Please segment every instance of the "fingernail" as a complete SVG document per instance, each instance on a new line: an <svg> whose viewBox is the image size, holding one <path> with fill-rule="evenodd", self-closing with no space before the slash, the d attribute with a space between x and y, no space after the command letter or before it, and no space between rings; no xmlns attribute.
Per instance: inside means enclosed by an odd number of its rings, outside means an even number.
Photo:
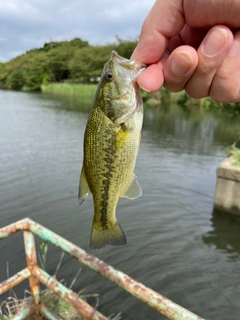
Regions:
<svg viewBox="0 0 240 320"><path fill-rule="evenodd" d="M186 74L190 69L193 61L192 60L191 56L187 54L182 52L177 52L179 53L176 53L172 60L170 67L171 71L176 75L178 76L182 76Z"/></svg>
<svg viewBox="0 0 240 320"><path fill-rule="evenodd" d="M140 87L141 89L147 92L153 92L151 91L150 90L145 88L141 86Z"/></svg>
<svg viewBox="0 0 240 320"><path fill-rule="evenodd" d="M207 56L211 57L217 54L222 48L225 44L227 40L227 34L226 30L219 27L214 27L209 33L203 43L202 48L203 53Z"/></svg>

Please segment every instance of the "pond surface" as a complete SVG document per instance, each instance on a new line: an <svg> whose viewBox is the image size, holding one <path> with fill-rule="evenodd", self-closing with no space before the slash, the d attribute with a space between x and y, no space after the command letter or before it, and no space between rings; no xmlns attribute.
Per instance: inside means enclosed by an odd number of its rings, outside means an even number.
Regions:
<svg viewBox="0 0 240 320"><path fill-rule="evenodd" d="M93 254L172 300L206 319L217 320L239 319L240 310L240 223L212 212L216 178L216 168L226 156L226 147L232 144L240 132L239 116L233 113L209 112L196 108L192 109L170 106L153 109L146 109L145 114L141 145L136 167L136 173L143 190L142 197L133 201L121 199L117 211L118 219L127 236L128 245L120 248L108 247ZM31 94L19 92L0 91L0 228L25 217L29 217L64 237L89 252L89 242L93 212L92 198L87 199L79 208L77 197L79 176L83 155L82 151L83 135L88 115L86 111L91 101L76 101L38 94ZM131 320L136 319L153 320L166 318L88 269L83 267L73 289L84 294L100 294L98 310L106 315L122 313L122 319ZM25 261L22 234L18 234L0 242L0 282L6 278L6 268L11 275L25 267ZM80 266L76 261L65 256L58 274L58 279L64 279L66 284L70 285ZM60 257L60 251L49 245L47 263L47 272L54 274ZM15 288L16 295L23 297L23 289L28 285L27 281ZM88 300L94 305L97 301L92 297ZM39 253L40 241L36 241ZM3 294L0 301L8 296Z"/></svg>

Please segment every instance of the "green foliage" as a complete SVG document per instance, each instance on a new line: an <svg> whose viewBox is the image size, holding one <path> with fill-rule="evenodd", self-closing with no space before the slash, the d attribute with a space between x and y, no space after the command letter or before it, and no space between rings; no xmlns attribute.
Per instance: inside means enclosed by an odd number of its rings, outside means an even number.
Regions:
<svg viewBox="0 0 240 320"><path fill-rule="evenodd" d="M7 87L14 90L18 90L22 89L25 83L25 71L24 69L16 68L7 76L6 83Z"/></svg>
<svg viewBox="0 0 240 320"><path fill-rule="evenodd" d="M76 311L68 302L63 299L59 297L54 293L49 290L46 290L43 294L41 298L47 308L56 314L62 319L73 320L84 320L85 318ZM81 297L81 299L85 300L84 297Z"/></svg>
<svg viewBox="0 0 240 320"><path fill-rule="evenodd" d="M88 98L93 99L94 96L96 91L97 85L95 84L83 84L68 82L64 82L66 83L51 83L47 85L42 87L42 92L47 93L65 95L78 97L82 99L84 98Z"/></svg>
<svg viewBox="0 0 240 320"><path fill-rule="evenodd" d="M38 258L42 269L45 270L46 270L47 255L48 251L48 243L44 241L43 240L40 244L39 249L41 250L38 253Z"/></svg>
<svg viewBox="0 0 240 320"><path fill-rule="evenodd" d="M233 156L234 160L232 164L235 166L239 166L240 168L240 149L237 147L236 146L234 143L232 146L227 149L227 152L231 155Z"/></svg>
<svg viewBox="0 0 240 320"><path fill-rule="evenodd" d="M50 51L50 50L58 48L64 48L69 47L82 48L90 45L89 44L89 43L78 38L74 38L73 40L69 41L54 42L50 41L49 43L45 43L43 47L44 48L36 49L39 50Z"/></svg>
<svg viewBox="0 0 240 320"><path fill-rule="evenodd" d="M6 68L6 64L2 63L0 63L0 88L4 88L4 86L6 79L7 75Z"/></svg>
<svg viewBox="0 0 240 320"><path fill-rule="evenodd" d="M137 40L132 41L128 40L124 40L116 36L118 43L115 48L119 55L124 57L128 59L130 58L137 44Z"/></svg>
<svg viewBox="0 0 240 320"><path fill-rule="evenodd" d="M42 85L46 85L50 76L49 72L47 68L47 65L44 60L43 62L41 59L37 59L37 61L35 65L30 64L28 68L27 69L26 80L24 89L30 91L40 90Z"/></svg>
<svg viewBox="0 0 240 320"><path fill-rule="evenodd" d="M33 49L17 57L6 63L0 63L0 88L27 90L31 91L44 89L45 91L78 95L78 89L75 85L76 83L85 84L94 84L98 83L104 65L109 58L112 50L117 51L120 55L129 59L137 44L137 40L124 40L116 36L116 42L111 44L100 46L91 46L87 41L77 38L67 41L56 42L52 41L44 44L42 48ZM187 95L185 91L174 94L163 88L156 93L142 92L144 103L156 107L161 104L176 103L180 105L189 106L197 105L207 110L214 109L223 109L232 110L233 114L238 114L240 111L240 102L227 104L220 104L215 102L208 97L199 100L195 100ZM53 87L57 83L58 87Z"/></svg>
<svg viewBox="0 0 240 320"><path fill-rule="evenodd" d="M69 62L70 78L82 83L97 82L102 72L103 67L106 62L109 58L112 48L111 46L107 46L97 47L88 46L81 49L76 50L72 58Z"/></svg>
<svg viewBox="0 0 240 320"><path fill-rule="evenodd" d="M189 98L186 92L185 91L181 91L181 94L179 94L176 100L177 104L181 105L185 105L187 102Z"/></svg>
<svg viewBox="0 0 240 320"><path fill-rule="evenodd" d="M140 91L143 102L146 102L150 100L152 96L152 93L147 91L145 91L141 89L140 90Z"/></svg>
<svg viewBox="0 0 240 320"><path fill-rule="evenodd" d="M62 82L68 80L73 80L80 83L97 83L101 74L104 65L109 58L111 51L115 50L124 57L129 58L138 41L125 41L117 37L117 43L101 46L91 46L88 42L78 38L68 41L55 42L51 41L47 43L41 48L30 50L6 63L0 63L0 88L31 90L41 90L41 87L50 82Z"/></svg>

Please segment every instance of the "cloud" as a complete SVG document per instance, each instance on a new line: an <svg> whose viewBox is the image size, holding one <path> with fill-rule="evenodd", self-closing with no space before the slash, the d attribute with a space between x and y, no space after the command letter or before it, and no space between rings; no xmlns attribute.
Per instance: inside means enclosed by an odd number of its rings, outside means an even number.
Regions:
<svg viewBox="0 0 240 320"><path fill-rule="evenodd" d="M142 24L145 18L154 2L154 0L143 1L135 0L100 0L90 0L86 1L72 0L67 1L63 0L54 0L50 1L44 0L0 0L0 61L7 61L15 56L33 48L41 47L46 42L52 41L70 40L76 37L89 41L92 45L103 44L115 41L116 34L123 39L136 38L140 33Z"/></svg>

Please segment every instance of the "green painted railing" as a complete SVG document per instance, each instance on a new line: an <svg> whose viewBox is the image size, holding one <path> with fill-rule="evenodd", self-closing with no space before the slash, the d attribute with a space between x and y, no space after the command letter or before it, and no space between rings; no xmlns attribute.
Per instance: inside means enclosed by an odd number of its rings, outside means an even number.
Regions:
<svg viewBox="0 0 240 320"><path fill-rule="evenodd" d="M177 320L205 320L194 314L188 310L176 304L170 300L120 271L116 269L97 258L87 253L82 249L41 225L28 218L26 218L0 229L0 240L1 240L23 230L27 267L1 283L0 284L0 294L9 290L24 280L28 278L31 293L33 301L31 306L27 307L12 320L20 320L25 319L31 315L35 315L35 320L41 319L39 315L43 315L47 319L54 320L61 319L49 311L41 301L40 282L56 294L68 302L81 314L87 319L102 320L109 319L103 315L80 298L72 290L67 288L39 267L37 263L34 234L38 236L43 240L51 243L78 260L81 263L93 270L131 294L170 319Z"/></svg>

